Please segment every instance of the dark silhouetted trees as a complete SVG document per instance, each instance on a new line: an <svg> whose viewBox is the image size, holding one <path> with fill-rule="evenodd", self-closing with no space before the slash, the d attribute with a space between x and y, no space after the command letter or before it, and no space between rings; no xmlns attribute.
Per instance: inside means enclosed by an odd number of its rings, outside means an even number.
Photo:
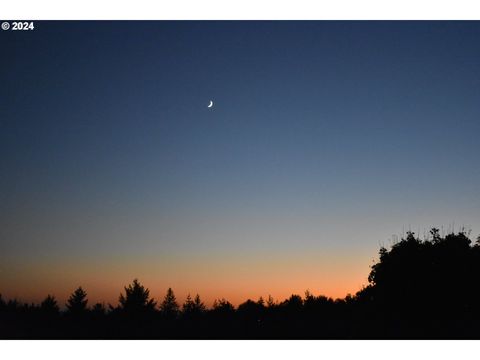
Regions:
<svg viewBox="0 0 480 360"><path fill-rule="evenodd" d="M40 305L40 309L44 314L49 315L54 315L58 314L60 309L54 296L50 295L46 295L48 296L42 301Z"/></svg>
<svg viewBox="0 0 480 360"><path fill-rule="evenodd" d="M206 307L205 305L201 300L199 294L196 294L194 301L194 307L195 311L199 312L201 313L206 311Z"/></svg>
<svg viewBox="0 0 480 360"><path fill-rule="evenodd" d="M480 237L473 245L466 232L452 233L443 236L437 228L432 228L427 239L420 240L412 231L388 249L384 247L380 248L378 261L371 266L367 285L354 295L348 295L343 299L334 299L306 291L303 297L295 294L278 303L270 295L268 299L246 300L236 308L226 299L215 300L212 308L207 308L198 294L193 299L189 294L180 309L173 291L170 287L158 308L148 289L135 279L119 297L119 307L111 307L108 312L103 304L97 303L89 310L87 306L87 294L80 286L66 301L66 311L60 311L55 298L49 294L39 305L23 304L15 299L6 300L0 294L0 337L17 339L70 338L193 339L383 339L480 339L480 326Z"/></svg>
<svg viewBox="0 0 480 360"><path fill-rule="evenodd" d="M269 294L267 300L266 304L267 308L273 308L276 304L276 303L272 296L270 295Z"/></svg>
<svg viewBox="0 0 480 360"><path fill-rule="evenodd" d="M431 228L430 238L422 241L412 232L408 232L406 238L393 245L390 250L381 247L379 254L379 261L373 265L368 279L370 284L356 296L370 307L370 311L375 313L378 326L382 326L384 336L396 338L401 337L409 337L422 338L447 336L452 337L469 337L472 333L473 319L478 317L478 312L480 265L479 249L478 245L471 246L471 241L463 231L441 237L437 228Z"/></svg>
<svg viewBox="0 0 480 360"><path fill-rule="evenodd" d="M294 294L290 296L290 298L284 301L279 306L284 307L290 311L294 312L299 310L302 309L303 305L303 300L300 295L298 295Z"/></svg>
<svg viewBox="0 0 480 360"><path fill-rule="evenodd" d="M69 313L73 315L80 315L86 312L87 308L88 299L85 297L87 297L87 293L81 288L83 287L79 287L72 293L67 301L66 306L68 310Z"/></svg>
<svg viewBox="0 0 480 360"><path fill-rule="evenodd" d="M201 301L200 296L197 294L193 300L192 299L190 295L189 293L183 305L182 306L182 315L186 318L195 318L200 316L205 313L206 309L206 308L205 304Z"/></svg>
<svg viewBox="0 0 480 360"><path fill-rule="evenodd" d="M215 313L224 314L230 314L234 312L235 311L235 307L228 301L226 299L222 298L223 299L214 300L213 307L212 311Z"/></svg>
<svg viewBox="0 0 480 360"><path fill-rule="evenodd" d="M102 316L106 314L107 312L107 310L104 304L102 303L97 303L93 305L91 309L92 314L99 316Z"/></svg>
<svg viewBox="0 0 480 360"><path fill-rule="evenodd" d="M132 283L124 288L125 294L120 294L119 301L120 305L120 309L126 312L131 314L148 312L155 310L156 303L154 299L150 297L150 290L141 285L137 279L134 279Z"/></svg>
<svg viewBox="0 0 480 360"><path fill-rule="evenodd" d="M179 312L179 306L176 300L176 298L172 289L168 288L167 292L161 304L160 305L160 310L164 318L171 320L175 319L178 316Z"/></svg>

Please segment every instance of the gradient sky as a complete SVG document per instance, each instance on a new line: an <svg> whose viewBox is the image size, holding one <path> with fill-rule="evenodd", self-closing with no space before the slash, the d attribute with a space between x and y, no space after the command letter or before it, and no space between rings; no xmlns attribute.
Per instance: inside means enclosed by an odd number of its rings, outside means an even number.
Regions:
<svg viewBox="0 0 480 360"><path fill-rule="evenodd" d="M209 306L214 298L224 297L236 304L244 300L272 294L277 300L306 291L340 298L365 286L370 267L379 249L410 228L422 236L434 224L447 230L465 225L475 238L480 232L480 22L186 22L165 21L159 22L36 22L34 31L0 31L0 293L27 301L38 301L50 292L62 301L80 284L87 290L90 300L116 303L122 287L136 277L159 299L171 285L181 301L188 292L201 294ZM215 103L213 109L206 108L211 98Z"/></svg>

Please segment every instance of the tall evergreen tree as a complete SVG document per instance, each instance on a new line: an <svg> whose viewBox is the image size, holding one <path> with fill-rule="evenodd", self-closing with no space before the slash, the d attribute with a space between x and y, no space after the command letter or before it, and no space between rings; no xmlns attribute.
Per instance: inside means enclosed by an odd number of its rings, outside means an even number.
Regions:
<svg viewBox="0 0 480 360"><path fill-rule="evenodd" d="M156 303L153 298L150 298L150 290L141 285L137 279L134 279L132 284L124 287L125 295L121 294L119 298L120 308L126 312L132 313L136 313L148 311L151 311L155 309Z"/></svg>
<svg viewBox="0 0 480 360"><path fill-rule="evenodd" d="M72 293L67 301L66 306L68 310L69 313L78 315L81 314L85 313L87 309L87 302L88 304L87 293L81 288L83 287L79 287Z"/></svg>
<svg viewBox="0 0 480 360"><path fill-rule="evenodd" d="M196 294L194 301L195 309L199 312L201 313L206 311L206 307L204 303L201 300L199 294Z"/></svg>
<svg viewBox="0 0 480 360"><path fill-rule="evenodd" d="M182 307L182 313L187 316L194 312L194 302L191 297L189 293Z"/></svg>
<svg viewBox="0 0 480 360"><path fill-rule="evenodd" d="M167 318L172 319L177 317L179 310L179 306L176 300L176 298L172 289L170 288L169 287L163 301L160 306L160 309L163 315Z"/></svg>
<svg viewBox="0 0 480 360"><path fill-rule="evenodd" d="M190 317L197 316L205 312L206 311L206 307L202 301L201 300L199 295L198 294L196 295L194 300L193 301L189 293L182 307L182 314L186 317Z"/></svg>
<svg viewBox="0 0 480 360"><path fill-rule="evenodd" d="M59 308L56 300L54 296L50 295L47 295L47 296L42 302L40 305L40 310L46 314L52 315L54 314L58 314L59 312Z"/></svg>

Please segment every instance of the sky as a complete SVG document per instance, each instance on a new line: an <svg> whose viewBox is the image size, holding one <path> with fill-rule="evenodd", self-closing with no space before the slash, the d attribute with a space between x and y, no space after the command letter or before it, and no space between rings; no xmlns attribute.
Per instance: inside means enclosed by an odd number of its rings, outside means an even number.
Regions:
<svg viewBox="0 0 480 360"><path fill-rule="evenodd" d="M0 31L0 281L0 293L26 301L39 301L49 293L63 302L79 284L87 290L91 303L98 301L115 304L123 287L137 277L160 300L171 286L180 300L197 292L210 306L215 298L226 298L234 304L271 294L277 300L308 291L338 298L367 286L367 276L381 246L388 246L409 229L423 237L433 225L448 231L465 226L474 240L480 233L480 97L480 22L203 21L109 22L76 21L72 22L35 22L35 31Z"/></svg>

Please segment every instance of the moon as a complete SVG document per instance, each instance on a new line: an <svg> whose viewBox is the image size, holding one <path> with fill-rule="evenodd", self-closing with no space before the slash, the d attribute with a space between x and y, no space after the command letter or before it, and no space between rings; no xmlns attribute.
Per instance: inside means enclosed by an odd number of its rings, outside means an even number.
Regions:
<svg viewBox="0 0 480 360"><path fill-rule="evenodd" d="M213 107L213 102L211 99L210 102L208 106L206 107L211 108Z"/></svg>

